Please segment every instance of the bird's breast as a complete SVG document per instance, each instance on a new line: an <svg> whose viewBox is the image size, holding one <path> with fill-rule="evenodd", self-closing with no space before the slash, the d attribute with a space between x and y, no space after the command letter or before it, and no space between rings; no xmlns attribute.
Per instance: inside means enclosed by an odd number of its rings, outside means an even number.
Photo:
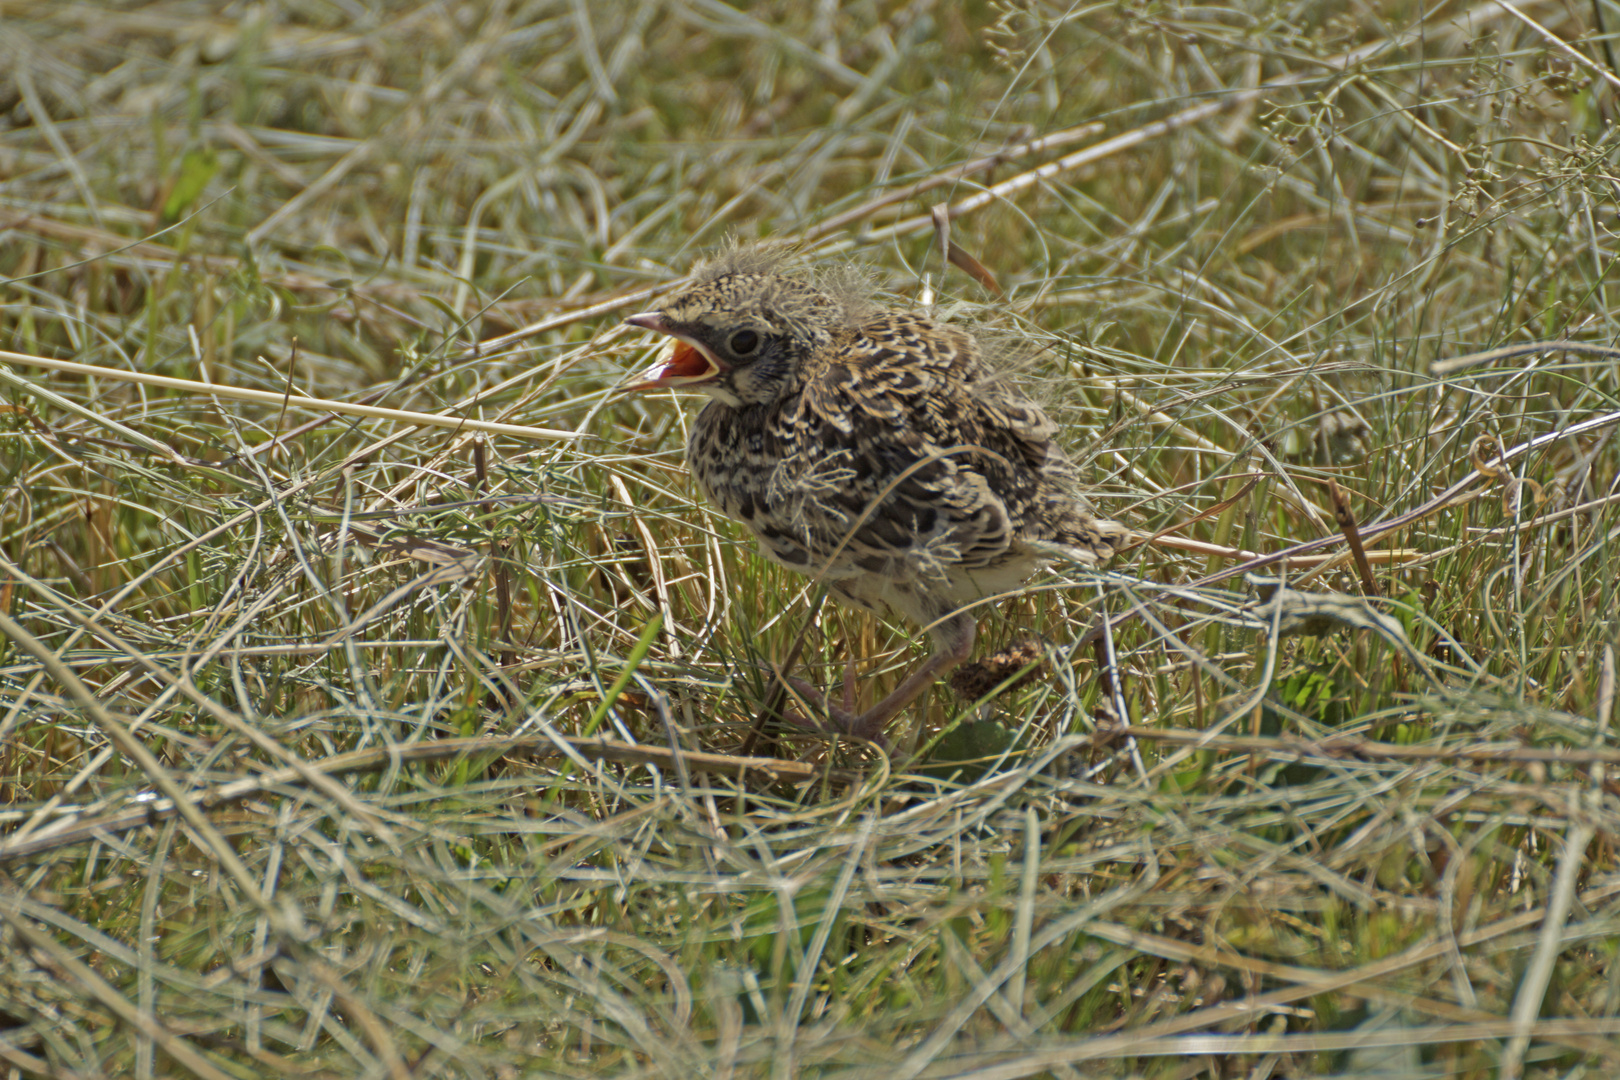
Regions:
<svg viewBox="0 0 1620 1080"><path fill-rule="evenodd" d="M714 401L699 414L688 441L688 461L694 476L709 502L724 513L751 526L765 512L769 479L774 466L763 410L755 408L736 409Z"/></svg>

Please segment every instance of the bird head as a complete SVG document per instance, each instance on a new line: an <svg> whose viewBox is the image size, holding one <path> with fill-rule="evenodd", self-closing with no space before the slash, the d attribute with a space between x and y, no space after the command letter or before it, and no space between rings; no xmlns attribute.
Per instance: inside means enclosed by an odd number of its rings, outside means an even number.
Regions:
<svg viewBox="0 0 1620 1080"><path fill-rule="evenodd" d="M779 275L739 272L704 279L669 299L660 309L628 317L627 324L674 337L676 345L667 360L622 389L626 391L660 388L690 387L734 408L769 404L800 387L805 360L818 348L831 341L835 329L843 320L843 304L809 284Z"/></svg>

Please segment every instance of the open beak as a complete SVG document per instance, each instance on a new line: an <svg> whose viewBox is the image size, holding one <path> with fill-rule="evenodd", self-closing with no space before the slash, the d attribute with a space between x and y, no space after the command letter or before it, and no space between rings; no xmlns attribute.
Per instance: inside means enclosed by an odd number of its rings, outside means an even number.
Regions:
<svg viewBox="0 0 1620 1080"><path fill-rule="evenodd" d="M659 312L647 312L631 316L624 321L629 325L668 335L674 340L658 364L644 372L633 381L618 388L620 393L651 389L696 386L720 378L728 369L699 344L674 331Z"/></svg>

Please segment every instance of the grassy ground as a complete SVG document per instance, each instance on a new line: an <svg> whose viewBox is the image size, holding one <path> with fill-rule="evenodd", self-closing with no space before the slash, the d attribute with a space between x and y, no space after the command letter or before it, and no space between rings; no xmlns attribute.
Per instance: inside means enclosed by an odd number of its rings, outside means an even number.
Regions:
<svg viewBox="0 0 1620 1080"><path fill-rule="evenodd" d="M0 4L0 349L101 371L4 370L0 552L0 1065L8 1076L692 1076L989 1077L1612 1076L1620 1065L1620 919L1613 707L1620 367L1610 354L1530 351L1436 377L1430 364L1478 350L1557 338L1606 347L1620 335L1607 294L1620 211L1613 5L1245 5L872 2L727 5L716 0L220 6L159 0L144 5ZM978 707L939 688L896 727L888 753L753 727L781 663L833 685L851 656L869 701L924 652L912 629L818 606L811 584L765 564L694 496L681 459L690 401L608 393L652 345L618 323L729 235L795 238L814 260L866 265L890 302L1011 329L1043 346L1030 371L1107 514L1159 539L1095 574L1049 574L981 620L984 650L1039 635L1050 663L1035 682ZM1317 560L1265 567L1311 596L1257 609L1241 578L1249 559L1315 542ZM950 238L996 276L1002 297L942 261L930 207L953 206ZM1361 524L1382 609L1344 554L1329 479ZM1261 621L1317 613L1306 635L1272 637ZM300 397L440 418L342 415ZM131 371L217 385L222 392L122 381Z"/></svg>

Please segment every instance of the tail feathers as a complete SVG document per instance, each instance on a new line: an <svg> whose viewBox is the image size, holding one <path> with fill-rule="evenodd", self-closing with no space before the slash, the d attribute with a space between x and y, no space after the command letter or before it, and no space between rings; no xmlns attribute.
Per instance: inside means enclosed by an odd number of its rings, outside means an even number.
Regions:
<svg viewBox="0 0 1620 1080"><path fill-rule="evenodd" d="M1106 562L1117 552L1130 545L1135 536L1128 527L1113 521L1093 519L1067 531L1063 541L1051 540L1029 540L1024 543L1041 558L1055 562L1068 562L1089 567L1094 567Z"/></svg>

